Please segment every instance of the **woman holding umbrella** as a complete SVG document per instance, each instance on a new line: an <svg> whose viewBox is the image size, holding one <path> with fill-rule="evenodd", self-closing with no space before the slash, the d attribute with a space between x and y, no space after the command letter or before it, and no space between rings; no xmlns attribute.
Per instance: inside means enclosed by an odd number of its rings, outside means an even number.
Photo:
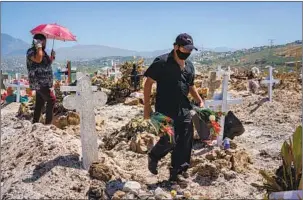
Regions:
<svg viewBox="0 0 303 200"><path fill-rule="evenodd" d="M36 90L36 102L34 112L33 123L37 123L40 119L42 109L46 101L46 117L45 124L51 124L53 117L53 110L56 98L51 89L53 86L53 74L51 65L55 57L55 53L52 48L51 56L49 57L45 50L46 46L46 39L51 39L76 41L75 37L65 28L56 24L42 24L32 30L31 33L34 34L32 46L27 52L27 66L29 82L31 89Z"/></svg>
<svg viewBox="0 0 303 200"><path fill-rule="evenodd" d="M36 102L34 112L33 123L39 122L41 114L42 109L46 101L47 104L46 109L46 119L45 124L51 124L53 116L53 110L56 98L52 91L50 90L53 86L53 76L51 64L55 57L55 53L53 50L51 53L51 57L49 57L45 50L46 46L46 37L42 34L36 34L33 38L33 44L31 48L27 52L27 64L28 76L31 90L36 90Z"/></svg>

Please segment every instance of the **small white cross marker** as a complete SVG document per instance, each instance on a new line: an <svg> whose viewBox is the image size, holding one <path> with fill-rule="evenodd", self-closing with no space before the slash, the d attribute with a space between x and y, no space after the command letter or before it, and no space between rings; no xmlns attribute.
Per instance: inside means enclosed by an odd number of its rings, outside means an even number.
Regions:
<svg viewBox="0 0 303 200"><path fill-rule="evenodd" d="M266 68L269 68L269 77L266 78L268 79L261 81L261 84L266 84L268 85L269 101L272 102L272 88L274 83L279 83L279 80L275 79L273 79L272 72L272 68L273 70L272 66L266 66Z"/></svg>

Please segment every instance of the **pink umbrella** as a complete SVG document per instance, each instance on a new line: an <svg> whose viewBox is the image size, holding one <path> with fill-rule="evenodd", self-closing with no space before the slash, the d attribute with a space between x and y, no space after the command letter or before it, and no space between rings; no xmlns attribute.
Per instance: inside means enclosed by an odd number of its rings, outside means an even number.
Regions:
<svg viewBox="0 0 303 200"><path fill-rule="evenodd" d="M42 24L38 26L30 31L33 35L36 34L41 34L45 35L47 39L53 39L53 47L54 45L54 40L69 41L76 41L76 36L75 36L66 28L57 24Z"/></svg>

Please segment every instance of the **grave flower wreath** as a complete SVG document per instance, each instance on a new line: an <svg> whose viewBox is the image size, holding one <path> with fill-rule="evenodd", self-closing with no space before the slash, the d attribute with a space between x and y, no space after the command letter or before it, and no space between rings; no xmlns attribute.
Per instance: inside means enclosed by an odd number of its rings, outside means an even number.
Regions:
<svg viewBox="0 0 303 200"><path fill-rule="evenodd" d="M193 110L198 114L199 119L204 121L207 125L210 130L210 140L215 140L219 134L221 130L221 125L217 122L219 121L221 116L226 115L226 113L222 112L216 112L209 109L197 107L198 106L193 106ZM149 122L154 128L158 135L161 136L165 135L169 137L169 142L175 144L174 131L174 122L171 118L164 115L158 112L153 112L151 115Z"/></svg>
<svg viewBox="0 0 303 200"><path fill-rule="evenodd" d="M159 136L168 136L170 143L175 144L174 133L174 121L169 117L162 114L158 112L153 112L151 115L149 122L152 125Z"/></svg>
<svg viewBox="0 0 303 200"><path fill-rule="evenodd" d="M218 135L220 134L221 128L220 124L219 122L221 117L226 115L226 113L224 112L218 112L211 110L207 108L202 108L195 106L193 106L193 109L197 114L200 120L203 120L207 125L210 130L210 140L216 140Z"/></svg>

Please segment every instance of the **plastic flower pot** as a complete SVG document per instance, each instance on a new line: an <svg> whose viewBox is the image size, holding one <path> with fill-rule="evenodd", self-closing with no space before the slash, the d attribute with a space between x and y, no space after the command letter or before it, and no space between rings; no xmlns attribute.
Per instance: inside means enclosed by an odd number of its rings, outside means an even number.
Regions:
<svg viewBox="0 0 303 200"><path fill-rule="evenodd" d="M275 192L274 192L269 195L269 199L272 200L290 199L295 200L302 200L303 198L303 190L294 190L292 191Z"/></svg>

